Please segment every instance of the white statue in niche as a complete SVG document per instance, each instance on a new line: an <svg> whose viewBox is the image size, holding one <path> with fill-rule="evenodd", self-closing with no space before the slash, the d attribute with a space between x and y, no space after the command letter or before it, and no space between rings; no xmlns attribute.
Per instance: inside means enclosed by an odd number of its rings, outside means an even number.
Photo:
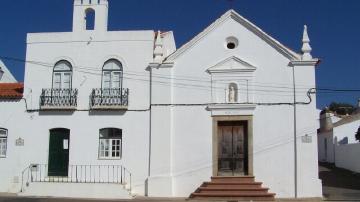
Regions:
<svg viewBox="0 0 360 202"><path fill-rule="evenodd" d="M229 98L229 102L232 103L238 102L237 101L237 88L236 84L232 83L230 84L229 85L229 95L228 93Z"/></svg>

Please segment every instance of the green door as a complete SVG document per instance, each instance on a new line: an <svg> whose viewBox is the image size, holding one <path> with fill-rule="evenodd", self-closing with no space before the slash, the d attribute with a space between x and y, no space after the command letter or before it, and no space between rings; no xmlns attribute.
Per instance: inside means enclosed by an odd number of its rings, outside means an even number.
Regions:
<svg viewBox="0 0 360 202"><path fill-rule="evenodd" d="M54 129L50 130L49 152L48 171L48 176L68 176L69 153L69 142L70 130L66 129Z"/></svg>

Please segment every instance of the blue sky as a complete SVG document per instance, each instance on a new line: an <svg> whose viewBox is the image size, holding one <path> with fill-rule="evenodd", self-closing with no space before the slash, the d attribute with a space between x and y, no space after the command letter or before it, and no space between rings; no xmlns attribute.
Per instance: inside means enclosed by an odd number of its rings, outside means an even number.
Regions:
<svg viewBox="0 0 360 202"><path fill-rule="evenodd" d="M176 41L178 47L189 40L229 9L232 8L285 45L296 51L300 51L303 25L307 23L313 51L313 56L318 57L323 61L316 70L317 87L332 88L360 89L360 50L360 1L355 0L252 0L200 0L109 0L110 4L109 17L109 30L139 30L143 29L164 30L174 30ZM72 0L13 0L11 1L2 1L0 8L0 56L6 56L24 59L26 50L26 33L33 32L52 32L71 31L72 25ZM360 97L360 93L346 93L318 94L317 101L318 107L326 106L332 101L346 102L355 104ZM24 73L24 63L3 60L19 81L23 81Z"/></svg>

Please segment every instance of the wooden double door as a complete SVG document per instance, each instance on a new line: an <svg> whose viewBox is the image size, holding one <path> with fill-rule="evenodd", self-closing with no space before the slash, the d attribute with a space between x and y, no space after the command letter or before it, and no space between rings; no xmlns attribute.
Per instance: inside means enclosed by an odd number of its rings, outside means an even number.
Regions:
<svg viewBox="0 0 360 202"><path fill-rule="evenodd" d="M247 127L246 122L238 121L227 121L225 122L218 122L218 176L240 176L248 174L248 156Z"/></svg>

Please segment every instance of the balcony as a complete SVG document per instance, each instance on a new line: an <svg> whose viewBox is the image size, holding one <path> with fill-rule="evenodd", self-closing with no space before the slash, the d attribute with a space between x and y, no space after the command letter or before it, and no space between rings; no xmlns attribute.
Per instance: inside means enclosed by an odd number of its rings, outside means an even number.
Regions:
<svg viewBox="0 0 360 202"><path fill-rule="evenodd" d="M42 89L42 93L40 97L40 109L45 110L75 110L77 106L77 98L78 90L76 89Z"/></svg>
<svg viewBox="0 0 360 202"><path fill-rule="evenodd" d="M92 93L90 97L90 105L91 109L98 110L120 110L127 109L128 107L128 103L129 89L121 88L114 88L108 89L96 88L98 89L93 89Z"/></svg>

